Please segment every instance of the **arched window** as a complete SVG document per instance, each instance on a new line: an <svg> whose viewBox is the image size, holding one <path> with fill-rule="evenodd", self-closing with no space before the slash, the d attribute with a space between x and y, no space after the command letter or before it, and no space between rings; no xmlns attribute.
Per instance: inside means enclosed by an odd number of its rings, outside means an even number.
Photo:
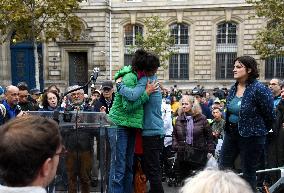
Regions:
<svg viewBox="0 0 284 193"><path fill-rule="evenodd" d="M135 39L138 34L143 35L143 27L140 25L134 24L136 25L128 24L124 27L124 61L124 65L131 65L133 54L129 53L129 46L135 45Z"/></svg>
<svg viewBox="0 0 284 193"><path fill-rule="evenodd" d="M169 79L172 80L188 80L189 78L189 25L183 23L181 24L175 23L170 26L171 35L174 39L175 43L175 48L178 52L170 57L169 61Z"/></svg>
<svg viewBox="0 0 284 193"><path fill-rule="evenodd" d="M237 33L236 35L237 25L234 23L230 23L226 22L218 25L217 32L217 44L236 44L237 42Z"/></svg>
<svg viewBox="0 0 284 193"><path fill-rule="evenodd" d="M237 56L237 24L233 22L222 22L217 25L216 49L216 79L233 79L233 65L234 67L233 61Z"/></svg>
<svg viewBox="0 0 284 193"><path fill-rule="evenodd" d="M267 79L278 78L283 79L284 77L284 56L278 56L274 57L271 57L266 59L265 62L265 78ZM273 20L267 24L267 27L268 29L277 27L277 25L279 25L277 20Z"/></svg>
<svg viewBox="0 0 284 193"><path fill-rule="evenodd" d="M143 35L143 27L139 25L135 25L129 24L124 27L124 42L125 46L128 46L135 45L135 39L136 35L140 34Z"/></svg>
<svg viewBox="0 0 284 193"><path fill-rule="evenodd" d="M171 35L174 37L175 43L176 45L180 45L180 44L184 45L188 45L188 38L189 40L188 31L189 31L188 28L189 28L188 25L184 24L174 24L170 26L171 31Z"/></svg>

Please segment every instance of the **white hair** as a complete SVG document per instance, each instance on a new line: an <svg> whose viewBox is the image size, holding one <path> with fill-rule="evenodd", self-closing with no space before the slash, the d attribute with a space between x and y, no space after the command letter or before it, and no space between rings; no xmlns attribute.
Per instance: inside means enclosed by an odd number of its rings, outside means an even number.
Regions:
<svg viewBox="0 0 284 193"><path fill-rule="evenodd" d="M181 188L180 193L253 193L253 192L251 188L247 182L239 176L231 171L222 171L215 169L210 168L212 169L206 169L202 171L192 178L188 178L185 183L185 185Z"/></svg>

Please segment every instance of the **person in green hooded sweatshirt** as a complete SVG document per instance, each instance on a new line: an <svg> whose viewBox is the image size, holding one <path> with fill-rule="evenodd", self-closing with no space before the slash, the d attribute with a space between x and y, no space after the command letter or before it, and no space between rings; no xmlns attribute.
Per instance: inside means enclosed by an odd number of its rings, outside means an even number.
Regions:
<svg viewBox="0 0 284 193"><path fill-rule="evenodd" d="M110 130L109 136L111 152L111 157L109 177L108 193L133 193L133 161L135 141L136 129L141 129L142 127L144 113L143 104L149 100L149 95L157 89L157 84L148 82L145 90L141 96L134 102L130 102L124 97L118 93L115 94L113 105L109 113L110 120L118 126L115 134L114 130ZM126 86L133 88L137 85L139 79L144 76L143 64L146 64L148 53L140 49L135 52L131 66L125 66L115 74L115 80L121 78Z"/></svg>

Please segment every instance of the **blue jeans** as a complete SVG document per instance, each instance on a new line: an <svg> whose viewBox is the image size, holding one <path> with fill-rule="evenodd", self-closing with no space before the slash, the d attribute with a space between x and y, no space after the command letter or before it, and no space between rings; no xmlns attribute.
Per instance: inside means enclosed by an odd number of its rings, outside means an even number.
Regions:
<svg viewBox="0 0 284 193"><path fill-rule="evenodd" d="M264 151L264 147L266 136L259 136L243 137L239 135L237 128L233 129L235 130L227 131L226 130L223 144L221 150L220 160L219 165L220 169L233 169L236 157L240 154L241 164L241 169L243 173L243 177L249 184L254 191L256 188L256 174L257 166L259 162L260 158Z"/></svg>
<svg viewBox="0 0 284 193"><path fill-rule="evenodd" d="M136 130L133 128L127 128L119 126L115 135L115 129L109 130L109 135L111 154L109 183L108 192L111 193L133 193L133 158L134 154L135 136Z"/></svg>

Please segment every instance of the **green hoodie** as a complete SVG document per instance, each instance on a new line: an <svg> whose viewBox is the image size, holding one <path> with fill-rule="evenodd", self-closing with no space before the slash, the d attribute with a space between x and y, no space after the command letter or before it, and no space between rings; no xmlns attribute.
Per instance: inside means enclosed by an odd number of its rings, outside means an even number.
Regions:
<svg viewBox="0 0 284 193"><path fill-rule="evenodd" d="M111 110L110 108L109 116L110 118L116 125L121 126L133 128L142 128L143 117L144 115L143 104L150 99L145 90L145 92L139 97L139 98L136 102L129 101L124 97L118 93L115 93L115 96L113 104ZM121 69L115 74L115 80L123 76L122 80L126 87L134 88L137 84L138 80L137 77L137 73L133 71L132 70L131 66L126 66Z"/></svg>

